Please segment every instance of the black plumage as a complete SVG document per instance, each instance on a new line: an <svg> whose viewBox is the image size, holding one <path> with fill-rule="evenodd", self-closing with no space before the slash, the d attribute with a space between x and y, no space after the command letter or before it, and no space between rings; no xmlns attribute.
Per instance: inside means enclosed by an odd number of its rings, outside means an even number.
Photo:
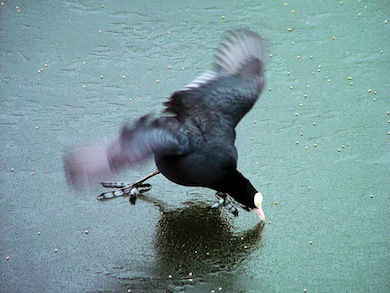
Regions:
<svg viewBox="0 0 390 293"><path fill-rule="evenodd" d="M131 125L124 125L118 138L104 149L91 148L76 152L65 159L65 168L72 183L87 177L92 178L139 163L154 155L156 165L162 174L175 183L187 186L204 186L228 194L248 209L254 209L264 221L264 215L261 209L262 195L253 186L237 169L237 151L234 145L236 136L235 127L256 102L264 86L264 61L262 39L252 31L242 29L229 32L216 51L216 56L211 69L183 89L175 92L164 104L165 108L161 116L157 118L145 115Z"/></svg>

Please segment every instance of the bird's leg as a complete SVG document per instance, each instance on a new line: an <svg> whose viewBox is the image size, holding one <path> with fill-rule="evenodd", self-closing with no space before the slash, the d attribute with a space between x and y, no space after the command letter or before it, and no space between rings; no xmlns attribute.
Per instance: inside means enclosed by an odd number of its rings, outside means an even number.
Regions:
<svg viewBox="0 0 390 293"><path fill-rule="evenodd" d="M225 200L227 196L227 194L222 192L216 192L215 196L218 198L218 201L214 203L211 207L212 208L217 208L221 206L223 203L224 205Z"/></svg>
<svg viewBox="0 0 390 293"><path fill-rule="evenodd" d="M234 204L233 203L228 194L221 192L217 192L215 195L219 200L212 205L211 208L217 208L221 206L222 205L231 213L235 216L238 216L238 211Z"/></svg>
<svg viewBox="0 0 390 293"><path fill-rule="evenodd" d="M151 185L143 182L149 179L160 173L160 172L157 168L155 171L133 183L116 182L108 181L101 182L102 186L106 188L113 188L114 190L102 193L96 198L99 200L104 200L124 196L130 196L130 202L134 205L138 195L148 191L151 189Z"/></svg>

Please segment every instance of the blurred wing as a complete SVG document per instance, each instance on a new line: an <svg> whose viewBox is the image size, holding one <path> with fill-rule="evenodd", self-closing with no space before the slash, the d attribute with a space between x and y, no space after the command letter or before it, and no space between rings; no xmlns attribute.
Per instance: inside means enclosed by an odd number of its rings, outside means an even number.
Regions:
<svg viewBox="0 0 390 293"><path fill-rule="evenodd" d="M259 95L264 85L264 52L262 39L259 35L249 30L243 29L229 31L227 36L216 49L215 59L212 66L212 70L206 72L184 88L190 90L196 88L202 87L215 80L225 77L235 76L240 77L247 81L255 84L257 88L257 96Z"/></svg>
<svg viewBox="0 0 390 293"><path fill-rule="evenodd" d="M77 150L64 158L64 168L68 179L74 186L87 180L91 181L100 179L104 176L122 169L131 165L143 162L154 154L163 155L186 154L188 146L188 138L186 131L181 128L177 120L172 117L163 117L152 120L147 116L143 116L134 125L125 125L121 131L119 137L104 147L91 147Z"/></svg>
<svg viewBox="0 0 390 293"><path fill-rule="evenodd" d="M226 76L232 76L237 75L244 79L257 85L258 90L257 95L261 93L264 81L264 51L262 39L259 35L249 30L242 29L240 30L236 30L230 31L227 37L220 44L216 51L217 51L213 65L213 68L219 77Z"/></svg>
<svg viewBox="0 0 390 293"><path fill-rule="evenodd" d="M252 107L258 98L264 86L264 54L263 43L261 37L250 30L231 30L228 35L217 48L215 59L212 66L212 70L206 72L183 89L174 93L166 104L166 112L174 114L180 119L189 116L194 110L198 109L202 112L209 111L220 112L225 120L229 120L234 127L241 119Z"/></svg>

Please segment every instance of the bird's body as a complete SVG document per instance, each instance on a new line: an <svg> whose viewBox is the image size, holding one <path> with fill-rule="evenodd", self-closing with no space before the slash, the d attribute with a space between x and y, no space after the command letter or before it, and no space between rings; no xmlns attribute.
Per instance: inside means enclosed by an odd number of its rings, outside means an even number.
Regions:
<svg viewBox="0 0 390 293"><path fill-rule="evenodd" d="M249 181L237 169L237 151L234 144L236 135L235 128L244 115L253 107L264 85L263 68L263 54L262 41L258 35L248 30L237 30L232 32L218 48L212 70L206 73L180 91L176 91L165 104L165 111L160 117L152 118L148 115L142 117L134 124L124 126L118 138L102 151L92 150L80 152L66 160L66 169L73 182L85 176L90 178L96 175L118 170L144 160L153 155L159 171L170 180L180 185L207 187L230 195L248 209L261 209L256 202L255 195L259 194Z"/></svg>

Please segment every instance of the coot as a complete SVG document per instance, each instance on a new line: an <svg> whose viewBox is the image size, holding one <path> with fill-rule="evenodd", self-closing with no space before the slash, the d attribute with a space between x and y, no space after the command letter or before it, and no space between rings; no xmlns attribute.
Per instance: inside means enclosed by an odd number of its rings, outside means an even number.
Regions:
<svg viewBox="0 0 390 293"><path fill-rule="evenodd" d="M237 170L237 151L234 144L236 136L235 127L256 102L264 86L264 52L261 37L254 32L246 29L231 30L218 47L211 70L206 72L181 90L174 92L165 104L164 110L160 117L154 118L150 115L143 116L134 123L123 126L118 137L104 148L91 148L77 150L65 158L64 165L67 176L72 184L80 183L86 179L92 179L140 163L153 156L158 169L166 178L180 185L206 187L230 196L248 210L254 210L263 222L265 218L262 208L263 195Z"/></svg>

